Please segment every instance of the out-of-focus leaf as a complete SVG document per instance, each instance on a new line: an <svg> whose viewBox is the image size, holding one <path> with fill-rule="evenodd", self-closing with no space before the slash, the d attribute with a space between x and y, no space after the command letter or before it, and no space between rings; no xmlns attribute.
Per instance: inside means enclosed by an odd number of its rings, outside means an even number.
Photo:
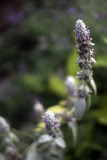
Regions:
<svg viewBox="0 0 107 160"><path fill-rule="evenodd" d="M56 145L63 149L66 148L66 144L63 138L59 137L58 137L54 139L56 140L55 141Z"/></svg>
<svg viewBox="0 0 107 160"><path fill-rule="evenodd" d="M107 37L104 36L103 39L104 43L107 44Z"/></svg>
<svg viewBox="0 0 107 160"><path fill-rule="evenodd" d="M51 77L50 75L49 82L49 87L51 91L55 93L55 94L59 96L64 97L66 96L66 92L65 85L63 80L61 80L61 78L56 75L52 75Z"/></svg>
<svg viewBox="0 0 107 160"><path fill-rule="evenodd" d="M106 108L102 108L97 110L92 111L92 115L102 124L107 125L107 109Z"/></svg>
<svg viewBox="0 0 107 160"><path fill-rule="evenodd" d="M59 102L59 105L64 106L68 105L67 104L67 100L63 100Z"/></svg>
<svg viewBox="0 0 107 160"><path fill-rule="evenodd" d="M50 107L47 109L53 112L53 113L58 114L63 112L67 110L67 108L63 107L60 105L55 105Z"/></svg>
<svg viewBox="0 0 107 160"><path fill-rule="evenodd" d="M7 144L11 144L12 142L10 137L6 136L6 138L5 136L2 142L3 145Z"/></svg>
<svg viewBox="0 0 107 160"><path fill-rule="evenodd" d="M52 139L52 137L47 134L45 134L41 136L40 137L38 141L38 144L46 143L51 141Z"/></svg>
<svg viewBox="0 0 107 160"><path fill-rule="evenodd" d="M94 110L91 112L94 117L102 124L107 125L107 95L103 95L101 101L101 105L99 109Z"/></svg>
<svg viewBox="0 0 107 160"><path fill-rule="evenodd" d="M38 124L36 129L35 130L36 132L40 132L44 129L42 128L45 128L45 124L46 123L42 122Z"/></svg>
<svg viewBox="0 0 107 160"><path fill-rule="evenodd" d="M78 70L79 71L80 70L78 66L79 65L75 63L78 56L76 53L77 53L77 51L76 46L72 53L68 56L68 58L66 66L67 74L69 75L76 76Z"/></svg>
<svg viewBox="0 0 107 160"><path fill-rule="evenodd" d="M76 122L68 122L68 127L72 130L73 140L73 147L75 147L77 140L77 127Z"/></svg>
<svg viewBox="0 0 107 160"><path fill-rule="evenodd" d="M75 106L75 115L77 119L81 119L84 113L85 109L85 98L78 98L76 103Z"/></svg>
<svg viewBox="0 0 107 160"><path fill-rule="evenodd" d="M76 153L77 157L78 157L82 156L86 151L87 153L87 150L93 149L91 150L101 151L102 153L102 149L103 149L100 144L98 144L90 142L84 142L83 144L78 147L78 149L76 149Z"/></svg>
<svg viewBox="0 0 107 160"><path fill-rule="evenodd" d="M3 155L0 153L0 160L7 160L7 158Z"/></svg>
<svg viewBox="0 0 107 160"><path fill-rule="evenodd" d="M25 86L27 86L28 89L33 91L42 92L44 90L45 86L44 85L36 75L32 74L28 73L30 74L24 74L22 77L22 81Z"/></svg>
<svg viewBox="0 0 107 160"><path fill-rule="evenodd" d="M17 136L18 135L16 135L12 132L10 132L9 135L10 139L14 142L19 142L19 140Z"/></svg>
<svg viewBox="0 0 107 160"><path fill-rule="evenodd" d="M96 95L97 91L96 85L94 81L94 79L90 80L90 82L91 86L94 91L94 92Z"/></svg>
<svg viewBox="0 0 107 160"><path fill-rule="evenodd" d="M88 110L91 106L91 102L92 104L91 100L91 96L87 98L87 108Z"/></svg>
<svg viewBox="0 0 107 160"><path fill-rule="evenodd" d="M107 55L103 55L102 57L102 55L98 57L96 61L95 67L107 67Z"/></svg>
<svg viewBox="0 0 107 160"><path fill-rule="evenodd" d="M37 149L39 152L43 152L43 153L48 151L51 146L52 140L53 140L52 137L47 134L45 134L41 136L40 137L37 143Z"/></svg>
<svg viewBox="0 0 107 160"><path fill-rule="evenodd" d="M51 142L50 148L43 153L43 157L44 155L43 160L62 160L64 156L63 155L63 148L59 147L55 142L54 140L52 144Z"/></svg>
<svg viewBox="0 0 107 160"><path fill-rule="evenodd" d="M36 150L36 145L34 143L29 149L26 156L26 160L43 160L41 156Z"/></svg>
<svg viewBox="0 0 107 160"><path fill-rule="evenodd" d="M48 151L50 149L51 145L51 140L50 142L39 144L41 143L37 144L37 149L38 151L43 153Z"/></svg>

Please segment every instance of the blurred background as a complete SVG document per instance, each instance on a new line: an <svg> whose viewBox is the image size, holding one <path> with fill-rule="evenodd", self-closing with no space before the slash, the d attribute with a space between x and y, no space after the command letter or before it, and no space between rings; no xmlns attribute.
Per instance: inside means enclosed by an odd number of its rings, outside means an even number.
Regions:
<svg viewBox="0 0 107 160"><path fill-rule="evenodd" d="M73 31L75 28L75 22L78 18L83 19L87 26L89 26L91 33L90 37L92 37L95 44L94 50L97 63L95 64L93 69L94 73L94 78L97 86L98 92L96 96L93 96L91 109L85 115L83 119L79 124L78 129L78 142L76 148L72 148L71 133L69 132L64 133L68 148L66 151L66 156L65 160L77 159L88 160L107 160L107 87L107 81L106 83L107 75L107 0L92 0L88 1L84 0L11 0L0 0L0 115L8 119L12 127L20 129L22 125L30 119L33 103L34 105L35 100L39 100L46 108L57 103L61 100L66 98L66 93L64 81L68 75L76 76L76 73L79 69L75 61L77 56L76 54L77 50L75 46L76 42L75 35Z"/></svg>

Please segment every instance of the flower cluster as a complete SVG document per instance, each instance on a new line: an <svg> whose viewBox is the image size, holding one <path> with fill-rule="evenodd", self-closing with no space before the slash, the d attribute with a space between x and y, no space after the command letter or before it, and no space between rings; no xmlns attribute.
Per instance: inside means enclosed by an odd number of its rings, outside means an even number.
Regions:
<svg viewBox="0 0 107 160"><path fill-rule="evenodd" d="M53 137L57 137L58 135L60 123L59 125L58 122L57 118L56 118L54 113L53 112L48 110L49 111L46 111L44 116L41 117L45 120L46 128L49 134Z"/></svg>
<svg viewBox="0 0 107 160"><path fill-rule="evenodd" d="M76 28L74 32L76 33L76 37L78 42L77 48L80 50L77 52L79 55L79 57L78 57L76 62L79 63L79 67L83 70L77 73L77 79L78 77L80 81L83 80L87 82L89 82L92 78L92 65L97 62L95 61L94 56L94 49L93 51L92 46L94 46L94 43L90 42L93 40L90 38L89 39L90 32L83 21L79 19L80 20L77 20L76 24Z"/></svg>
<svg viewBox="0 0 107 160"><path fill-rule="evenodd" d="M80 50L76 53L79 55L76 61L76 63L78 63L81 70L80 72L77 72L77 77L79 80L79 84L77 90L77 100L75 104L75 115L77 119L81 119L82 116L85 110L86 104L86 100L90 102L90 94L91 92L89 84L90 84L95 92L96 92L96 89L94 81L92 77L93 76L92 67L96 62L94 58L94 49L92 48L94 45L94 43L92 43L92 39L88 36L90 36L90 32L83 21L79 19L79 20L76 21L75 30L77 41L78 43L76 47Z"/></svg>
<svg viewBox="0 0 107 160"><path fill-rule="evenodd" d="M22 160L22 157L15 146L13 145L15 144L11 144L8 146L7 147L5 151L5 154L9 159L14 160Z"/></svg>

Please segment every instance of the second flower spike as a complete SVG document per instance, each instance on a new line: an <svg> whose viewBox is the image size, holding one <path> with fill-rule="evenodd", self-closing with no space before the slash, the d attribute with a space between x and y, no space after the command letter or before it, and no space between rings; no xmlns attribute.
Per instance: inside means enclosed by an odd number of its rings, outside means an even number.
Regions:
<svg viewBox="0 0 107 160"><path fill-rule="evenodd" d="M48 110L48 111L45 112L44 116L41 117L44 119L46 126L46 128L50 136L51 135L53 137L57 137L59 132L59 128L60 124L59 124L57 119L54 113L53 112Z"/></svg>

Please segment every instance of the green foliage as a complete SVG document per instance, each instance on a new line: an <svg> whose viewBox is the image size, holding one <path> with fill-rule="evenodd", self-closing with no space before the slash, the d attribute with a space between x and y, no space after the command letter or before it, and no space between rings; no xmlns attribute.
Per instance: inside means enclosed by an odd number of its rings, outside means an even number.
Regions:
<svg viewBox="0 0 107 160"><path fill-rule="evenodd" d="M26 89L27 88L29 91L38 92L43 92L45 88L45 85L40 81L39 77L33 74L27 74L29 73L22 75L22 78L21 76L22 83Z"/></svg>
<svg viewBox="0 0 107 160"><path fill-rule="evenodd" d="M71 75L75 77L77 73L77 71L79 71L80 70L77 64L76 65L77 56L78 58L77 52L78 50L77 49L73 49L72 53L68 56L67 61L66 67L67 75ZM76 48L76 47L75 46L75 48Z"/></svg>
<svg viewBox="0 0 107 160"><path fill-rule="evenodd" d="M97 64L96 62L95 67L107 67L107 55L102 55L98 57L96 61L97 61Z"/></svg>
<svg viewBox="0 0 107 160"><path fill-rule="evenodd" d="M92 111L92 115L94 116L97 121L98 119L98 122L104 125L107 125L107 95L103 95L101 101L100 108Z"/></svg>
<svg viewBox="0 0 107 160"><path fill-rule="evenodd" d="M51 75L53 76L50 76L49 80L49 84L48 82L50 90L54 93L59 96L64 97L66 96L66 90L65 85L63 80L61 80L61 78L56 75Z"/></svg>
<svg viewBox="0 0 107 160"><path fill-rule="evenodd" d="M107 44L107 37L104 36L103 39L104 43Z"/></svg>

